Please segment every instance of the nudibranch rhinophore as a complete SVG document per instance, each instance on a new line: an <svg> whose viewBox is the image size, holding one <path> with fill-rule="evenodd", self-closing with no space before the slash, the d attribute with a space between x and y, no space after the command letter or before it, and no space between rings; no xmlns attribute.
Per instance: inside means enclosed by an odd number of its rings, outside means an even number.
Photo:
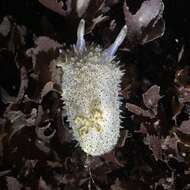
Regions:
<svg viewBox="0 0 190 190"><path fill-rule="evenodd" d="M121 103L119 95L120 89L120 84L123 73L119 67L118 62L114 61L116 51L126 37L127 29L126 25L123 27L112 45L103 51L100 47L93 44L89 46L85 45L84 35L85 31L85 21L81 20L78 27L77 34L77 41L72 50L68 50L62 58L57 60L57 66L62 68L63 73L62 80L62 96L65 104L65 108L70 125L73 131L74 139L78 141L81 149L89 155L98 156L107 153L113 149L117 143L120 131L120 105Z"/></svg>

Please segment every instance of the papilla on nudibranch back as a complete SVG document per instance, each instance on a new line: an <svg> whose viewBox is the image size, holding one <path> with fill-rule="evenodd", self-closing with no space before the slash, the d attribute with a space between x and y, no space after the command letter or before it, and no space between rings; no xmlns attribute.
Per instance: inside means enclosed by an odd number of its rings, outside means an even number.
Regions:
<svg viewBox="0 0 190 190"><path fill-rule="evenodd" d="M118 66L118 62L114 61L114 55L125 38L127 31L127 27L124 26L111 46L105 50L103 50L98 46L93 45L87 46L85 44L84 35L85 25L85 21L81 20L78 27L76 45L70 50L68 50L62 58L57 60L57 66L62 68L63 73L62 80L62 96L64 101L68 119L71 127L72 127L74 139L78 141L83 151L90 155L95 156L101 155L110 151L114 148L118 141L120 129L120 99L119 95L120 89L120 84L123 73Z"/></svg>

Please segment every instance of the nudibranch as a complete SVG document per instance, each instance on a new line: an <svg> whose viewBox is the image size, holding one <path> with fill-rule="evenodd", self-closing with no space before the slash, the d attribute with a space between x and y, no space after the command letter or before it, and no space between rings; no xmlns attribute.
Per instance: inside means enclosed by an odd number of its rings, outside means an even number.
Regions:
<svg viewBox="0 0 190 190"><path fill-rule="evenodd" d="M74 140L77 140L82 150L89 155L94 156L98 156L107 153L113 149L117 143L119 137L121 125L120 112L121 97L119 96L120 90L120 84L123 72L118 65L118 62L114 61L116 51L126 37L127 29L126 25L123 27L111 46L104 50L99 46L95 46L94 44L87 46L84 39L85 27L85 21L82 19L79 24L77 32L77 41L71 50L67 50L61 59L57 59L57 66L62 68L63 75L62 76L62 94L69 123L73 131Z"/></svg>

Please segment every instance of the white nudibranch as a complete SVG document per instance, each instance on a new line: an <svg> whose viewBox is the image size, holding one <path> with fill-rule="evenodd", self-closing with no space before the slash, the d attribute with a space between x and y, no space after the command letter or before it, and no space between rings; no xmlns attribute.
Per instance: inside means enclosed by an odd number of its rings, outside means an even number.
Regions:
<svg viewBox="0 0 190 190"><path fill-rule="evenodd" d="M120 129L120 99L119 95L121 78L123 74L118 65L118 62L114 61L114 54L125 38L127 31L127 27L124 26L114 42L109 48L104 51L98 46L93 45L86 47L84 37L85 21L81 20L78 27L76 44L73 50L68 50L64 56L57 60L57 66L62 68L63 73L62 80L62 96L64 101L68 119L71 127L72 127L74 139L78 141L81 149L89 155L96 156L101 155L110 151L114 148L118 141Z"/></svg>

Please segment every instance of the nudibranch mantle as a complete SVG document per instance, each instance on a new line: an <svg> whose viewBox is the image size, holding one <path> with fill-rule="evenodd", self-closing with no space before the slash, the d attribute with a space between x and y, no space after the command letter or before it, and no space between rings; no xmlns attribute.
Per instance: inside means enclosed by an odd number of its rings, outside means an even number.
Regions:
<svg viewBox="0 0 190 190"><path fill-rule="evenodd" d="M62 68L63 75L62 78L62 95L65 105L65 109L67 113L68 120L73 132L74 139L78 141L81 149L89 155L94 156L98 156L107 153L113 149L117 143L120 131L120 105L121 103L119 95L120 89L120 84L123 73L114 59L114 54L125 38L127 32L127 28L125 25L112 45L105 50L102 50L99 46L91 45L86 48L84 37L85 21L81 20L78 27L77 36L77 41L72 50L68 50L62 58L57 60L57 66Z"/></svg>

